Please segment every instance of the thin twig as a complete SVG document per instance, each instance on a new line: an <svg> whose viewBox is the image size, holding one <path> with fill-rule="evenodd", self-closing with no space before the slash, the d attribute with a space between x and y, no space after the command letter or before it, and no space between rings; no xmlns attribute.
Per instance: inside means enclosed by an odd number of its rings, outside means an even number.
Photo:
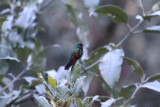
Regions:
<svg viewBox="0 0 160 107"><path fill-rule="evenodd" d="M126 107L128 104L127 103L132 100L135 96L137 92L140 88L141 87L137 84L136 83L136 88L132 94L130 98L123 103L122 107Z"/></svg>
<svg viewBox="0 0 160 107"><path fill-rule="evenodd" d="M16 104L16 105L27 101L28 100L32 99L33 94L36 92L35 90L33 91L28 93L16 100L14 104Z"/></svg>
<svg viewBox="0 0 160 107"><path fill-rule="evenodd" d="M141 8L143 16L145 16L145 12L142 2L142 0L139 0L139 4Z"/></svg>
<svg viewBox="0 0 160 107"><path fill-rule="evenodd" d="M0 90L0 93L4 91L6 89L16 81L27 71L30 69L31 65L32 64L28 64L26 68L13 79L9 84Z"/></svg>
<svg viewBox="0 0 160 107"><path fill-rule="evenodd" d="M100 60L97 60L96 62L90 65L83 70L86 71L87 71L99 63L100 63Z"/></svg>
<svg viewBox="0 0 160 107"><path fill-rule="evenodd" d="M144 31L141 30L133 32L133 34L138 34L143 32Z"/></svg>
<svg viewBox="0 0 160 107"><path fill-rule="evenodd" d="M139 26L143 21L144 20L140 20L133 28L132 27L129 33L128 31L128 34L122 38L122 39L117 45L118 48L132 33L133 35L133 33Z"/></svg>

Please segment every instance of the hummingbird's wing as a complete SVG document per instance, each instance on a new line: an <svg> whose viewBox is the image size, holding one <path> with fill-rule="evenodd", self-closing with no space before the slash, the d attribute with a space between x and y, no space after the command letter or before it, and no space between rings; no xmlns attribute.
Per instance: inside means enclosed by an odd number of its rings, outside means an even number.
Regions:
<svg viewBox="0 0 160 107"><path fill-rule="evenodd" d="M75 63L80 57L79 52L80 54L80 50L78 49L74 49L72 53L70 58L65 66L65 70L69 69L74 63L75 65Z"/></svg>

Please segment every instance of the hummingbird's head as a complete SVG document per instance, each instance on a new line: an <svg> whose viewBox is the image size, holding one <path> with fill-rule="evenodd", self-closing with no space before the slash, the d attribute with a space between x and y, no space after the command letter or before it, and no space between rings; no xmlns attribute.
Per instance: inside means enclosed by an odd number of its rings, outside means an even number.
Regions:
<svg viewBox="0 0 160 107"><path fill-rule="evenodd" d="M82 43L78 43L74 46L77 48L83 49L81 48L83 48L83 44Z"/></svg>

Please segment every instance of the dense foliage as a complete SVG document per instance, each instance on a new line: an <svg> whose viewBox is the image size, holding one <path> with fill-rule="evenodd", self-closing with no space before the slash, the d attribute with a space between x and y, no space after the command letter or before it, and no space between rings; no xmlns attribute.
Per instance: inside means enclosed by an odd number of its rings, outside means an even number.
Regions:
<svg viewBox="0 0 160 107"><path fill-rule="evenodd" d="M150 77L146 77L142 67L139 63L131 58L125 57L125 53L121 46L124 41L131 35L145 32L160 33L160 26L155 26L147 27L142 30L136 29L145 21L150 21L154 17L160 16L160 2L154 5L152 9L149 12L145 13L141 0L139 0L139 4L142 11L142 15L137 15L134 19L139 21L132 29L128 24L129 30L128 34L124 36L121 41L117 44L111 43L95 50L88 55L88 51L89 43L86 36L88 34L89 30L80 14L82 14L79 9L74 6L74 3L66 0L60 1L66 8L69 18L75 26L77 35L79 39L82 43L88 43L84 50L84 54L82 57L81 61L79 61L68 71L64 70L64 66L62 66L56 71L53 69L45 72L46 62L46 58L45 53L48 49L53 48L62 48L58 45L54 45L44 48L39 42L36 38L38 31L42 30L39 25L37 18L40 13L40 7L43 1L44 0L30 0L26 1L22 0L4 0L0 2L0 6L4 6L2 11L0 13L0 82L0 103L1 107L7 106L9 107L19 105L23 102L27 100L35 99L34 101L41 107L91 107L94 101L100 102L101 107L108 107L112 105L118 106L122 106L127 107L131 105L131 101L134 99L135 95L139 89L143 88L147 88L155 91L160 92L160 82L156 79L160 79L160 74L156 74ZM128 16L123 9L113 5L105 5L101 7L98 6L98 2L91 6L84 2L79 1L84 8L88 9L88 15L91 17L102 17L102 16L111 18L111 20L117 23L122 23L127 24L128 20ZM118 83L120 77L122 65L125 61L133 70L137 74L137 78L140 78L140 82L125 86L124 86L119 90L115 87ZM100 80L104 90L111 94L109 96L86 96L92 79L94 76ZM16 62L22 65L24 69L16 76L11 73L8 74L9 67L12 62ZM24 79L28 84L15 87L15 82L20 79ZM22 76L25 72L30 72L33 76ZM82 89L84 93L84 97L79 97L79 94ZM47 79L44 79L45 75L47 75Z"/></svg>

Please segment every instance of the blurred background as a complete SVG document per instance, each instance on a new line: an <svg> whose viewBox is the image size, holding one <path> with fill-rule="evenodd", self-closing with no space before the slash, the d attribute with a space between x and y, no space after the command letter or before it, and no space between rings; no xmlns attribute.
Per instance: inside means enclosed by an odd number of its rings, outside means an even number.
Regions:
<svg viewBox="0 0 160 107"><path fill-rule="evenodd" d="M134 18L138 14L142 14L141 10L138 5L136 0L66 0L62 1L58 0L54 0L51 3L50 0L44 0L41 6L41 10L37 15L39 26L45 30L38 32L36 37L44 47L49 46L54 44L58 44L62 47L58 48L54 48L50 49L46 52L47 61L46 59L46 70L55 69L57 70L59 67L65 65L71 53L74 44L80 41L83 42L87 42L86 48L88 48L89 53L101 46L106 45L110 43L114 43L116 44L126 35L129 30L126 24L119 24L115 23L107 17L94 15L91 15L91 12L97 7L105 5L115 5L123 9L127 13L129 17L129 21L128 23L131 27L135 26L138 21ZM140 33L135 35L130 36L122 45L126 56L134 59L140 63L144 70L147 77L154 74L159 73L160 66L160 35L151 33ZM156 92L146 89L141 89L137 94L135 99L132 103L138 105L135 107L160 107L159 98L160 100L160 94ZM124 62L120 79L118 85L119 90L122 86L138 82L140 81L136 74L132 72L133 71ZM103 95L108 95L108 93L104 91L101 85L99 80L95 77L94 77L91 82L89 90L87 94L88 96ZM79 31L77 26L70 20L70 14L67 10L65 5L63 3L64 1L73 6L76 12L77 10L76 17L84 21L81 23L82 27L87 27L81 32ZM156 25L160 25L160 18L155 16L150 22L144 21L142 25L138 29L140 30L148 26ZM21 66L17 63L11 62L12 64L8 70L16 75L24 68ZM151 9L153 5L160 0L142 0L146 13ZM23 107L27 106L29 103L34 106L33 102L25 102ZM94 107L98 107L99 105L95 103ZM0 7L1 10L5 7ZM30 75L29 73L25 75Z"/></svg>

